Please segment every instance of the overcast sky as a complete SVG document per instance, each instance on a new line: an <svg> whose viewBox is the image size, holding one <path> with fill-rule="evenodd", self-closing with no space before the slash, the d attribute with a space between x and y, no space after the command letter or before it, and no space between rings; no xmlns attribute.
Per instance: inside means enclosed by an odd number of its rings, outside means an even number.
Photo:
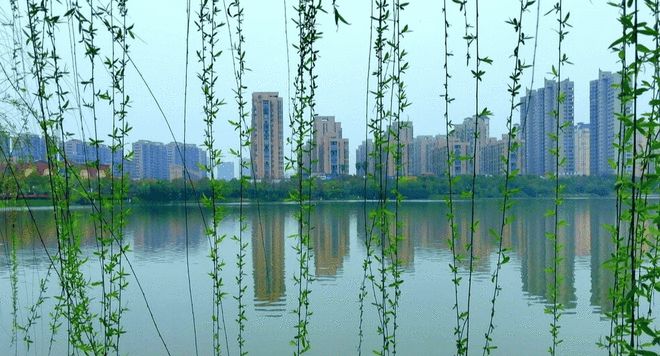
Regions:
<svg viewBox="0 0 660 356"><path fill-rule="evenodd" d="M339 0L340 8L350 26L342 25L337 31L331 11L318 21L324 34L318 45L321 57L317 65L320 87L317 93L317 110L319 115L334 115L342 124L344 136L350 139L351 171L354 171L355 150L364 137L365 119L365 104L369 34L370 0ZM177 140L183 140L182 122L185 57L186 2L170 0L156 1L128 1L130 19L135 25L136 40L131 43L131 55L152 88L172 124ZM444 133L442 88L443 72L442 1L413 0L400 19L413 31L404 38L402 46L409 52L410 69L404 79L412 106L402 116L413 121L415 135ZM620 32L616 22L617 12L604 1L570 0L563 3L570 14L571 29L565 40L565 50L573 64L563 70L564 75L575 82L575 122L589 122L589 81L597 78L599 69L617 70L616 56L607 48ZM288 106L287 52L284 30L285 26L284 1L244 0L247 65L252 70L245 75L249 96L252 91L278 91ZM510 56L516 40L513 28L504 21L517 15L518 0L482 0L480 10L481 54L494 60L493 65L483 67L486 71L481 91L481 103L494 113L490 123L492 137L504 134L508 105L507 85L513 65ZM450 45L452 49L450 95L456 98L449 110L454 123L474 114L474 82L465 61L465 43L463 39L463 18L456 5L450 3L449 20L451 24ZM133 100L128 119L133 127L129 141L141 139L168 142L173 140L157 108L134 71L129 67L127 89ZM237 119L232 90L234 83L226 31L221 31L221 42L225 50L221 60L221 71L217 89L227 103L222 109L216 131L219 144L224 151L237 146L237 135L225 122L229 119ZM553 14L542 16L554 6L554 1L542 1L534 88L542 85L557 57L556 19ZM192 24L189 82L189 106L188 141L201 144L203 135L200 87L196 74L201 69L193 53L201 39ZM536 17L536 4L523 20L525 34L533 36ZM529 40L522 53L524 60L531 65L534 41ZM289 19L289 47L297 41L295 28ZM294 17L293 0L286 3L288 19ZM524 88L530 85L531 69L522 80ZM70 124L73 132L80 132L80 124ZM296 52L291 48L289 52L294 66ZM327 1L326 9L331 10L331 1ZM199 4L193 0L193 10ZM107 123L101 130L109 130Z"/></svg>

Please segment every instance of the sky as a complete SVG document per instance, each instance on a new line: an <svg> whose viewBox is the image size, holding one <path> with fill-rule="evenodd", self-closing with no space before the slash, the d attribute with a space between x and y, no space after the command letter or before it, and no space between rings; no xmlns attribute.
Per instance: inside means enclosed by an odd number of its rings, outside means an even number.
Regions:
<svg viewBox="0 0 660 356"><path fill-rule="evenodd" d="M335 26L330 1L324 1L328 14L320 14L319 26L324 35L318 42L320 57L316 67L318 75L317 110L318 115L332 115L341 123L344 136L350 141L350 168L354 172L355 150L364 138L365 118L372 112L365 103L369 48L370 0L339 0L340 11L351 25ZM177 141L183 141L183 126L186 32L186 2L169 0L129 1L129 21L135 24L136 39L130 43L130 54L161 105L171 125ZM413 122L414 136L444 134L443 66L442 1L413 0L401 15L401 21L412 30L402 41L411 67L404 77L411 106L402 115ZM248 99L253 91L277 91L284 99L286 117L288 102L287 54L291 61L290 72L295 73L295 50L291 47L297 40L295 26L290 19L294 16L293 1L244 0L247 67L246 80ZM620 32L616 20L618 12L604 1L564 0L565 11L569 11L571 27L564 43L565 52L573 64L563 68L563 77L575 81L575 122L589 122L589 81L597 78L599 69L615 71L619 68L616 56L607 48ZM480 54L494 60L492 65L483 67L486 72L480 91L481 105L489 108L493 115L490 122L491 136L498 137L505 132L505 124L509 109L508 78L513 68L511 55L516 39L514 29L504 21L517 15L519 2L515 0L482 0L480 6ZM450 95L455 99L450 108L450 117L456 124L474 113L474 81L465 62L464 19L457 6L448 0L451 56L449 67L452 79L449 85ZM131 97L128 119L133 128L127 141L148 140L170 142L173 138L146 87L133 68L128 68L126 89ZM217 90L227 103L221 110L215 129L217 142L224 153L238 146L238 135L226 122L238 118L233 96L234 82L227 32L223 29L220 42L224 52L220 58ZM557 58L557 23L554 13L543 16L553 8L554 1L541 1L537 56L534 89L542 86ZM198 74L200 67L194 53L202 39L191 23L189 65L187 142L199 144L203 141L202 98ZM536 3L523 19L523 32L533 37L536 14ZM521 53L525 63L531 64L535 40L527 41ZM81 132L81 123L70 119L68 129L76 134ZM532 72L529 68L522 79L523 87L530 87ZM108 119L100 121L99 131L109 133L110 127ZM91 133L89 114L85 117L82 128ZM285 19L288 27L288 52L285 32ZM468 7L468 16L472 18L474 8ZM62 27L62 38L66 38L66 27ZM285 121L285 137L290 132ZM514 113L514 120L519 120L519 113ZM193 10L199 5L193 0ZM1 60L8 60L5 52ZM34 122L31 129L37 131Z"/></svg>

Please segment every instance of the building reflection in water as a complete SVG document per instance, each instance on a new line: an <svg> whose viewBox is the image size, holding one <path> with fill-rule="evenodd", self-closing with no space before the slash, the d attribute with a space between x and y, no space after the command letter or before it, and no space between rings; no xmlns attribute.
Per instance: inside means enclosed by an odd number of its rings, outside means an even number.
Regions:
<svg viewBox="0 0 660 356"><path fill-rule="evenodd" d="M408 221L411 219L410 214L410 210L406 208L401 208L399 212L399 219L400 223L397 230L393 216L389 226L389 232L391 235L398 234L399 238L397 249L397 257L401 267L405 270L411 270L414 260L414 250L413 241L411 240L412 232ZM361 208L358 208L357 219L357 235L360 243L364 248L366 239L365 229L370 233L377 234L376 229L372 226L374 222L367 214L366 227L365 224L365 215ZM377 245L371 247L378 249ZM423 220L420 216L420 222ZM375 235L373 239L377 238Z"/></svg>
<svg viewBox="0 0 660 356"><path fill-rule="evenodd" d="M613 273L604 267L604 263L611 258L613 247L610 234L603 226L614 223L614 199L587 199L581 200L566 200L560 208L560 218L566 221L566 226L560 229L559 242L562 246L558 271L561 277L559 300L567 310L576 306L575 265L577 256L580 262L590 263L591 303L599 313L612 310L609 293L613 283ZM248 226L251 236L255 307L269 315L281 315L286 313L285 301L286 292L285 253L294 258L293 250L287 251L285 225L294 223L292 207L284 205L268 205L259 210L248 208ZM516 218L505 230L503 246L512 250L508 254L519 262L523 291L533 302L548 303L550 286L554 278L545 270L553 263L553 243L545 234L553 231L553 218L544 216L553 207L552 200L516 200L510 213ZM363 258L365 238L365 218L361 204L334 203L318 204L313 211L312 241L315 276L320 279L333 279L342 274L351 243L351 221L356 218L358 257ZM401 238L397 253L403 269L411 270L415 267L415 252L436 255L449 253L447 241L450 235L446 205L439 202L407 202L401 205L399 213L399 230ZM182 207L134 208L127 221L126 232L132 248L137 252L159 256L161 251L182 252L185 248L185 215ZM488 230L499 231L501 220L500 200L482 200L476 205L475 217L480 223L474 237L475 272L488 277L495 267L494 260L498 244ZM457 228L457 249L464 257L459 267L462 272L466 271L469 263L467 248L470 241L470 205L466 202L457 202L455 206L455 220ZM12 217L18 236L19 249L42 249L28 214L21 212ZM207 249L202 218L197 210L190 208L188 216L189 242L192 249ZM55 227L50 210L36 210L35 214L40 232L50 251L56 248ZM84 218L92 211L83 209L75 212L81 216L77 228L87 246L94 248L94 225L91 219ZM229 209L230 213L222 225L231 229L237 227L237 215ZM9 215L0 214L0 223L7 229ZM6 249L0 249L0 259L6 259ZM46 260L44 254L35 254L37 260ZM389 227L394 231L394 223Z"/></svg>
<svg viewBox="0 0 660 356"><path fill-rule="evenodd" d="M610 312L612 309L612 302L610 298L610 291L614 284L614 272L604 266L605 262L611 258L614 252L614 244L612 241L612 236L606 228L607 225L612 225L615 220L615 206L613 200L605 200L603 201L590 201L588 205L591 211L590 218L590 224L591 234L590 238L591 252L591 304L596 307L598 312Z"/></svg>
<svg viewBox="0 0 660 356"><path fill-rule="evenodd" d="M312 241L315 266L315 275L317 279L334 279L341 272L344 260L349 251L349 245L350 211L346 209L341 204L319 204L314 208L312 222Z"/></svg>
<svg viewBox="0 0 660 356"><path fill-rule="evenodd" d="M523 292L533 301L548 303L550 295L549 286L554 283L554 276L546 271L553 262L553 243L545 234L554 230L554 220L550 217L545 217L546 211L554 206L550 200L542 201L517 201L511 213L515 218L512 223L506 226L503 235L503 247L513 250L508 254L519 257ZM399 212L402 240L399 246L399 255L404 269L412 269L416 249L429 251L448 250L448 240L450 236L450 227L446 219L447 209L445 205L438 203L412 203L403 204ZM591 247L589 219L593 216L584 201L566 201L560 209L560 218L566 221L566 226L559 230L560 257L557 269L560 280L558 295L559 301L568 310L576 307L575 269L575 255L588 255ZM488 277L495 267L494 260L497 249L497 241L493 233L497 234L500 229L501 217L500 202L496 200L489 201L483 200L475 208L475 220L479 221L479 226L474 235L473 246L475 274ZM467 271L469 264L470 225L471 217L469 203L456 203L455 208L455 222L457 229L457 251L463 258L459 265L461 273ZM357 215L357 232L360 243L364 245L365 237L364 215L360 211Z"/></svg>
<svg viewBox="0 0 660 356"><path fill-rule="evenodd" d="M521 232L522 236L512 239L517 240L517 244L514 248L521 261L521 275L523 292L527 293L530 297L544 303L549 303L551 295L551 286L554 282L554 275L547 269L554 264L554 242L545 235L554 232L554 217L545 215L547 210L553 208L553 204L525 204L524 209L519 206L516 210L519 217L514 224L514 228L517 224L520 229L513 229ZM576 303L574 267L575 257L574 215L575 205L570 202L565 202L560 209L559 218L565 220L568 225L559 229L558 240L560 247L557 266L557 274L559 278L557 300L567 309L575 308Z"/></svg>
<svg viewBox="0 0 660 356"><path fill-rule="evenodd" d="M591 221L591 205L584 208L576 206L574 215L575 217L574 233L575 239L575 254L579 257L589 256L591 252L591 234L592 230Z"/></svg>
<svg viewBox="0 0 660 356"><path fill-rule="evenodd" d="M265 312L268 316L281 316L286 312L285 259L285 232L284 228L286 215L284 209L268 208L250 211L250 226L252 238L252 253L254 288L255 310Z"/></svg>

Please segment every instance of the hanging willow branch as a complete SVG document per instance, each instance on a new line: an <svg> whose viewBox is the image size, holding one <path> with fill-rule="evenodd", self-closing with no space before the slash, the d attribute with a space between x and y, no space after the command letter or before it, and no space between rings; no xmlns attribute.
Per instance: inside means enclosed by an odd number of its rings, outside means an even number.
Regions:
<svg viewBox="0 0 660 356"><path fill-rule="evenodd" d="M469 354L470 323L471 317L470 312L471 308L473 275L475 255L474 254L474 239L479 223L475 216L476 196L476 178L478 167L478 157L480 137L479 128L479 121L486 119L492 115L488 108L480 108L480 84L486 72L481 67L482 64L492 64L492 59L481 56L480 51L479 26L480 26L479 15L479 0L475 0L475 30L473 35L465 36L468 43L468 48L471 41L475 41L475 54L476 58L474 68L471 72L475 83L474 129L472 140L472 154L470 158L472 166L472 177L470 185L470 223L469 242L467 247L469 255L468 286L464 326L465 354Z"/></svg>
<svg viewBox="0 0 660 356"><path fill-rule="evenodd" d="M238 325L237 341L239 349L239 355L246 355L248 351L244 351L246 340L244 336L244 331L247 323L246 308L244 300L247 287L244 280L246 274L244 270L248 244L244 239L244 234L247 229L247 225L245 221L245 191L249 187L250 177L243 175L243 171L248 168L248 164L244 158L245 149L249 149L252 130L247 123L248 113L246 109L247 102L244 97L247 88L244 83L244 76L246 69L246 53L244 48L245 40L243 31L244 9L239 0L233 0L228 7L225 3L225 12L229 39L233 54L232 61L236 86L234 90L235 98L238 109L238 120L229 120L230 125L238 132L239 144L238 150L231 150L231 154L239 160L240 179L239 196L239 234L231 237L238 245L236 265L238 269L236 280L238 292L234 298L238 301L238 309L236 321ZM235 21L235 32L237 40L232 37L231 20Z"/></svg>
<svg viewBox="0 0 660 356"><path fill-rule="evenodd" d="M311 346L308 327L311 313L309 306L310 287L313 277L310 273L311 247L310 235L311 231L311 212L313 208L311 201L311 195L313 183L311 176L311 166L305 163L315 144L313 140L314 134L313 121L315 116L317 80L315 69L319 51L314 46L322 34L317 28L317 15L319 11L323 11L320 0L300 0L295 8L297 15L297 19L293 20L298 30L298 44L294 46L298 53L298 64L294 82L295 96L293 100L293 113L291 117L290 126L292 130L292 138L287 139L288 144L292 145L293 157L287 159L287 168L295 171L294 179L296 186L290 194L290 199L297 203L296 219L298 224L296 236L297 240L294 246L298 259L297 271L294 275L294 281L298 287L297 303L294 313L297 317L296 334L291 342L295 347L294 354L299 355L310 350Z"/></svg>
<svg viewBox="0 0 660 356"><path fill-rule="evenodd" d="M365 99L365 120L364 143L365 146L362 167L364 173L363 190L363 217L364 223L362 227L364 232L365 240L365 251L366 255L362 265L362 270L363 274L359 292L359 314L358 335L359 339L357 349L358 355L362 356L362 347L364 339L364 312L365 300L368 296L367 281L373 281L372 262L373 249L371 244L369 218L368 207L368 183L373 177L369 163L370 157L374 157L374 153L369 151L369 117L370 107L369 103L371 94L370 90L372 58L372 46L374 27L374 1L370 1L370 10L369 48L367 60L366 92ZM357 162L361 158L356 156ZM371 283L372 288L373 290L373 283Z"/></svg>
<svg viewBox="0 0 660 356"><path fill-rule="evenodd" d="M392 192L395 198L394 223L394 233L388 238L389 252L389 270L392 281L389 286L393 288L393 292L387 302L391 308L392 332L391 336L392 354L395 355L397 351L397 339L396 334L398 327L397 317L402 283L400 262L398 253L399 249L399 242L403 237L400 231L402 227L399 215L400 206L403 199L399 189L400 176L409 174L410 167L404 163L404 149L409 151L409 147L404 147L401 141L402 130L407 132L413 128L407 126L411 123L401 121L401 115L410 104L407 98L406 87L403 77L409 67L406 57L408 53L402 48L401 40L410 30L407 24L402 27L400 18L408 3L402 3L398 0L394 0L392 5L393 23L392 40L391 44L393 55L393 59L391 79L393 88L391 95L390 112L392 113L391 122L396 128L393 133L390 128L388 143L392 144L391 137L394 133L394 149L392 153L394 160L395 180ZM406 141L406 145L411 144Z"/></svg>
<svg viewBox="0 0 660 356"><path fill-rule="evenodd" d="M381 338L381 348L373 351L378 354L386 354L390 348L390 340L387 303L388 293L386 281L386 245L389 234L389 224L387 206L388 195L387 182L389 151L388 147L389 129L383 128L390 118L385 107L385 98L390 87L390 82L387 77L385 67L390 54L386 52L386 39L390 17L389 4L385 1L375 1L376 13L374 17L375 29L376 34L373 45L373 49L375 57L376 68L372 74L376 82L376 88L373 93L375 102L375 115L369 122L368 127L373 137L373 154L375 163L374 178L378 191L377 202L375 210L371 211L369 216L373 224L370 233L365 238L369 240L368 244L374 248L373 258L378 267L379 279L374 273L370 271L375 306L378 312L379 324L377 331Z"/></svg>
<svg viewBox="0 0 660 356"><path fill-rule="evenodd" d="M623 241L622 234L622 212L623 196L622 191L625 166L624 156L625 152L623 141L625 134L623 122L628 113L629 87L629 80L626 51L630 41L626 24L631 20L627 12L626 0L622 0L618 7L620 14L619 21L622 25L622 36L609 46L617 55L621 63L619 90L618 96L620 104L619 113L617 113L618 129L616 148L616 170L617 182L615 186L616 192L616 217L615 224L611 229L612 239L614 243L613 267L614 279L612 290L612 311L610 315L610 328L606 346L610 354L618 355L623 339L621 331L622 319L623 314L620 310L622 283L625 279L625 273L620 272L626 260L622 246Z"/></svg>
<svg viewBox="0 0 660 356"><path fill-rule="evenodd" d="M398 328L397 316L402 281L398 249L400 238L399 207L402 200L398 185L400 176L407 173L407 167L403 164L404 150L409 148L402 146L401 137L403 130L413 129L400 119L403 112L410 104L407 99L404 82L402 78L409 66L406 60L407 52L401 47L401 39L410 31L407 25L402 25L400 19L401 12L405 10L408 3L380 1L372 1L371 6L371 23L370 40L373 44L369 54L369 76L367 82L366 116L367 126L365 133L365 141L366 149L363 167L365 175L364 189L365 231L365 245L367 252L363 265L363 279L360 289L360 320L358 354L362 352L364 302L368 295L367 283L370 283L379 322L377 332L381 339L381 347L372 351L378 354L396 354L396 332ZM377 206L367 214L367 189L370 180L377 189ZM374 98L375 115L369 119L369 104L371 94ZM375 91L369 90L371 76L377 82ZM394 211L387 206L391 195L395 198ZM371 57L374 53L375 69L371 70ZM369 134L373 135L373 146L369 145ZM373 261L376 261L377 273L373 271ZM385 101L388 96L389 100L388 108ZM393 181L391 188L389 184L390 177Z"/></svg>
<svg viewBox="0 0 660 356"><path fill-rule="evenodd" d="M184 77L183 112L183 150L182 154L183 170L183 183L184 215L186 270L188 293L192 321L194 345L195 349L195 355L199 356L199 351L197 325L192 286L190 266L190 244L188 198L188 182L186 178L189 177L189 172L187 156L187 123L188 101L189 59L190 37L190 29L192 10L191 0L186 0L186 41L185 54ZM182 151L177 147L177 151Z"/></svg>
<svg viewBox="0 0 660 356"><path fill-rule="evenodd" d="M513 218L509 213L512 203L511 199L515 192L510 186L511 181L519 172L519 168L512 169L511 153L517 151L520 146L517 140L518 128L513 125L513 112L518 109L521 104L516 100L520 93L521 86L520 81L525 69L529 68L520 57L520 52L525 43L530 38L523 33L523 16L534 3L534 0L521 0L518 17L508 20L507 23L512 26L516 34L517 40L513 52L514 70L510 76L511 82L507 90L510 96L509 112L506 123L507 131L507 142L506 153L501 159L504 164L504 171L505 179L503 193L502 211L499 232L490 232L495 235L498 246L496 267L491 279L494 285L492 294L490 315L488 328L485 334L485 344L483 348L483 355L489 354L497 347L492 344L492 334L495 328L494 319L496 307L496 300L501 290L499 279L500 270L510 259L503 247L503 238L506 226L510 224Z"/></svg>
<svg viewBox="0 0 660 356"><path fill-rule="evenodd" d="M461 331L461 322L463 318L460 307L458 294L461 280L458 275L458 264L462 258L456 248L457 236L457 226L455 222L454 189L454 185L458 177L452 177L452 168L457 158L450 146L449 138L455 128L449 117L449 111L450 103L455 99L450 96L449 89L449 80L451 77L449 69L449 57L453 55L450 51L448 43L449 37L449 30L450 24L447 17L447 0L443 0L443 6L442 10L443 14L444 52L443 60L444 75L443 92L441 96L444 100L444 116L446 135L445 144L447 169L445 173L447 177L448 193L445 200L447 205L448 211L446 215L449 225L450 230L448 240L448 245L452 254L452 260L449 266L452 274L452 283L454 295L454 302L453 309L455 313L455 324L453 332L455 337L455 343L457 354L461 355L465 354L465 340L462 336Z"/></svg>
<svg viewBox="0 0 660 356"><path fill-rule="evenodd" d="M619 126L617 150L617 220L612 232L615 245L615 253L609 262L614 270L615 281L612 296L612 306L610 330L606 345L610 354L643 354L657 346L660 342L656 336L659 331L653 329L652 302L658 270L657 261L658 231L657 224L652 223L658 221L658 203L648 200L649 192L658 192L658 176L650 170L658 162L657 149L653 147L658 138L658 44L660 35L658 31L658 1L644 1L654 22L650 25L639 20L641 10L637 1L623 1L618 5L623 35L609 46L618 54L622 64L619 100L621 104L621 114L617 115ZM650 112L641 113L638 104L640 97L648 92L652 94L649 102ZM639 77L650 66L651 80L644 80ZM626 62L629 50L633 52L634 58L630 64ZM643 313L640 306L644 303L648 304L647 312ZM653 50L649 49L649 45L655 45Z"/></svg>
<svg viewBox="0 0 660 356"><path fill-rule="evenodd" d="M553 245L553 256L552 265L547 268L552 276L549 291L551 305L545 308L545 312L552 315L552 320L550 324L550 333L553 341L547 351L552 355L556 355L557 347L562 341L559 336L560 326L559 321L562 314L563 306L559 299L561 280L558 270L558 266L564 260L560 255L562 248L559 242L559 229L566 225L566 221L559 218L559 209L563 202L561 195L564 188L559 181L559 176L563 167L565 166L566 158L562 156L565 152L560 146L560 137L564 136L566 130L571 129L572 122L568 121L561 123L562 117L560 109L566 98L566 93L562 91L562 68L570 63L566 54L563 50L563 43L568 32L570 13L564 12L563 1L559 0L554 6L552 11L556 14L558 41L557 63L552 66L552 74L556 83L556 90L554 100L555 107L551 113L554 120L554 133L550 134L550 138L555 146L549 152L554 158L554 172L550 173L551 177L554 181L554 210L549 211L547 215L553 217L553 231L545 234Z"/></svg>
<svg viewBox="0 0 660 356"><path fill-rule="evenodd" d="M91 324L95 316L90 313L90 300L87 293L88 284L81 270L85 260L80 255L80 240L74 230L74 219L70 210L70 169L59 160L60 153L66 163L66 154L60 151L60 144L65 138L63 123L65 114L69 109L68 93L62 88L62 80L68 74L60 68L58 52L55 45L59 15L55 15L52 2L38 4L34 1L27 1L28 24L26 31L27 43L31 50L29 54L32 61L31 73L35 79L37 108L35 114L46 142L46 151L49 170L49 182L51 190L51 198L57 235L60 283L63 293L56 307L56 313L60 312L67 318L68 340L70 346L78 350L98 350L103 347L96 339L96 332ZM52 333L56 331L57 326L53 324Z"/></svg>
<svg viewBox="0 0 660 356"><path fill-rule="evenodd" d="M220 43L219 31L226 24L221 22L219 0L201 0L198 14L197 29L202 38L202 49L197 52L198 60L202 66L202 71L198 76L201 81L204 103L203 107L205 128L204 133L204 146L209 155L209 160L204 166L205 170L209 176L211 188L210 197L203 197L203 203L212 211L210 226L206 226L206 233L211 246L210 257L213 265L213 269L210 274L213 286L212 339L213 354L220 355L222 350L221 335L224 335L224 341L227 354L229 354L229 345L223 307L223 300L226 294L224 290L224 281L221 274L225 262L220 258L220 246L226 235L219 234L219 225L224 215L217 205L221 198L220 189L220 181L215 179L215 168L220 164L221 153L215 144L214 127L220 107L226 103L216 95L216 87L218 78L217 63L222 52L218 47Z"/></svg>
<svg viewBox="0 0 660 356"><path fill-rule="evenodd" d="M92 112L94 116L94 138L90 142L96 153L95 165L97 172L101 171L99 148L103 141L98 137L97 126L96 101L106 101L112 111L112 130L110 134L110 196L108 200L101 193L104 189L101 185L100 175L97 173L97 186L98 194L95 211L96 218L99 228L100 258L103 270L101 283L104 294L104 327L105 343L109 349L118 352L121 335L126 332L121 325L121 318L126 309L122 304L122 295L127 286L125 278L127 274L123 266L125 252L129 251L129 245L124 242L124 230L127 213L124 204L128 191L127 182L125 178L125 140L131 128L126 119L130 99L125 90L125 78L128 61L128 37L133 37L132 26L126 23L127 11L126 0L112 0L107 7L95 12L93 2L89 0L90 16L89 50L87 51L92 69L90 81L92 88ZM95 58L99 55L98 49L94 50L93 20L97 16L104 25L111 37L110 58L103 62L110 77L110 88L104 92L96 92L94 68Z"/></svg>

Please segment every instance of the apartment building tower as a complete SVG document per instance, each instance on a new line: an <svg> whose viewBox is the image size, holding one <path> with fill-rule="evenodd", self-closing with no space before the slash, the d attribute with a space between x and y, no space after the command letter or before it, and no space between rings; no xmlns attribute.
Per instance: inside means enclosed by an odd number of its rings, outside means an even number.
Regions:
<svg viewBox="0 0 660 356"><path fill-rule="evenodd" d="M252 117L251 126L252 130L250 151L252 162L254 169L253 173L255 179L272 180L278 180L283 178L284 174L284 156L283 133L283 99L279 97L277 92L254 92L252 95Z"/></svg>
<svg viewBox="0 0 660 356"><path fill-rule="evenodd" d="M372 139L367 140L362 142L358 147L356 151L356 162L355 167L357 176L365 176L368 174L373 175L375 171L375 160L373 155L374 145Z"/></svg>
<svg viewBox="0 0 660 356"><path fill-rule="evenodd" d="M485 175L504 175L506 172L506 162L507 156L509 161L509 172L517 171L519 172L523 169L524 163L524 156L522 153L522 142L517 136L515 139L509 140L508 134L503 134L501 139L489 138L480 149L480 174ZM509 143L512 149L509 154Z"/></svg>
<svg viewBox="0 0 660 356"><path fill-rule="evenodd" d="M122 152L118 151L113 153L110 147L104 144L99 143L97 147L87 142L77 139L70 139L64 143L64 151L67 161L73 164L79 165L92 164L98 160L100 165L107 166L114 164L115 172L117 172L122 162Z"/></svg>
<svg viewBox="0 0 660 356"><path fill-rule="evenodd" d="M425 176L433 174L432 156L433 150L437 148L439 140L438 138L430 135L421 135L414 138L411 148L411 153L412 157L411 164L411 174L415 176Z"/></svg>
<svg viewBox="0 0 660 356"><path fill-rule="evenodd" d="M167 148L163 143L144 140L140 140L132 144L133 156L131 175L132 179L150 179L165 180L169 179L169 169L167 153Z"/></svg>
<svg viewBox="0 0 660 356"><path fill-rule="evenodd" d="M342 130L340 122L336 122L334 116L316 116L314 119L314 144L311 150L311 172L313 175L336 176L348 174L349 166L349 140L342 137Z"/></svg>
<svg viewBox="0 0 660 356"><path fill-rule="evenodd" d="M525 143L524 150L524 161L526 165L525 173L531 175L542 175L556 172L556 157L551 153L555 148L556 143L554 138L559 121L560 132L558 138L560 160L565 162L559 167L558 175L571 175L575 172L573 131L574 127L574 83L567 79L558 84L556 81L546 79L544 87L534 90L528 91L526 96L522 97L520 109L521 116L522 136ZM558 93L564 99L558 104Z"/></svg>
<svg viewBox="0 0 660 356"><path fill-rule="evenodd" d="M204 168L208 163L206 151L194 144L187 144L171 142L164 146L166 147L167 162L169 179L177 179L186 178L184 168L187 168L190 179L197 180L206 176L206 171ZM184 156L186 164L184 166Z"/></svg>
<svg viewBox="0 0 660 356"><path fill-rule="evenodd" d="M590 171L592 175L602 176L615 174L615 170L610 166L609 161L616 158L615 138L618 134L618 121L615 114L621 112L621 106L619 98L619 89L613 86L621 82L619 74L599 70L598 79L590 81Z"/></svg>
<svg viewBox="0 0 660 356"><path fill-rule="evenodd" d="M29 162L38 161L47 161L46 141L43 136L29 133L23 133L13 137L12 148L12 156L15 161Z"/></svg>
<svg viewBox="0 0 660 356"><path fill-rule="evenodd" d="M410 121L398 121L389 126L387 131L388 143L390 151L387 155L387 175L391 177L397 175L397 170L399 176L408 176L412 175L412 161L413 157L412 153L413 135L413 123ZM398 162L396 157L398 153Z"/></svg>

